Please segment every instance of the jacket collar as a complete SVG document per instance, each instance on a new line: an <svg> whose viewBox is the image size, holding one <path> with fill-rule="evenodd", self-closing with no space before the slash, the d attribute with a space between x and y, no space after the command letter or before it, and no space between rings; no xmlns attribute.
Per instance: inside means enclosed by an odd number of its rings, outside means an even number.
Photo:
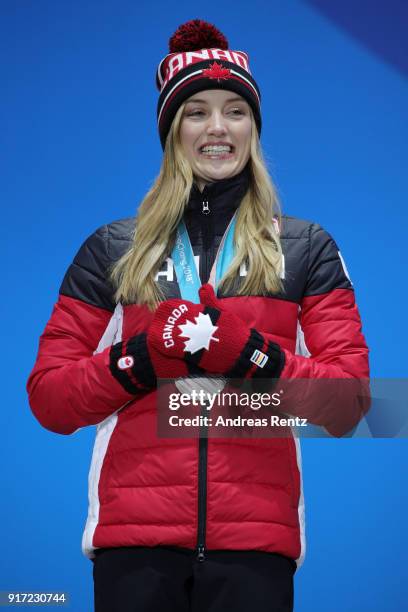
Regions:
<svg viewBox="0 0 408 612"><path fill-rule="evenodd" d="M249 186L250 176L249 166L247 165L240 173L229 178L216 181L205 186L202 193L195 182L190 193L189 201L187 205L186 212L198 210L202 211L202 201L208 200L210 208L217 216L221 213L224 214L231 211L232 214L239 206Z"/></svg>

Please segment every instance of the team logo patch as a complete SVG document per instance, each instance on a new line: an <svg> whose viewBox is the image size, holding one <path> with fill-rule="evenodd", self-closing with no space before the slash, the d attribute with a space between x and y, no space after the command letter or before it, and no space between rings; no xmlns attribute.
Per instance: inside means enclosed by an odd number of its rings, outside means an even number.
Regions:
<svg viewBox="0 0 408 612"><path fill-rule="evenodd" d="M199 313L198 317L194 317L195 323L189 321L185 324L178 326L182 332L179 337L188 338L188 339L185 343L184 351L192 352L192 354L202 349L209 350L209 345L211 340L219 342L219 338L214 338L213 335L218 328L219 327L213 325L210 316L207 314Z"/></svg>
<svg viewBox="0 0 408 612"><path fill-rule="evenodd" d="M117 367L121 370L125 370L131 368L134 364L134 360L132 356L126 356L119 358L117 362Z"/></svg>
<svg viewBox="0 0 408 612"><path fill-rule="evenodd" d="M256 349L252 355L250 359L250 361L259 367L262 368L264 367L268 360L268 356L262 352Z"/></svg>
<svg viewBox="0 0 408 612"><path fill-rule="evenodd" d="M216 79L217 81L229 79L231 76L231 70L224 68L221 63L213 62L208 69L204 69L201 76L211 79Z"/></svg>

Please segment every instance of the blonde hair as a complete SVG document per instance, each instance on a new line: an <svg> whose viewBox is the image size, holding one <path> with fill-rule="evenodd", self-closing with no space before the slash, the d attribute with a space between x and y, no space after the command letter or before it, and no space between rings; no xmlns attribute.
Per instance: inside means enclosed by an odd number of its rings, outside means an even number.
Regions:
<svg viewBox="0 0 408 612"><path fill-rule="evenodd" d="M185 104L181 104L176 114L167 138L160 172L153 185L144 198L138 210L132 246L113 266L110 276L116 289L115 300L124 303L146 304L153 311L166 297L154 279L165 259L170 255L175 239L175 232L188 202L194 178L191 167L184 153L180 138L180 126ZM246 266L247 274L234 292L238 295L263 295L282 291L280 273L282 252L279 237L275 228L273 217L277 218L280 226L280 209L277 194L264 161L255 122L251 111L252 130L249 161L250 173L249 187L237 211L234 239L235 255L227 272L220 282L220 290L227 293L236 283L236 277L242 265Z"/></svg>

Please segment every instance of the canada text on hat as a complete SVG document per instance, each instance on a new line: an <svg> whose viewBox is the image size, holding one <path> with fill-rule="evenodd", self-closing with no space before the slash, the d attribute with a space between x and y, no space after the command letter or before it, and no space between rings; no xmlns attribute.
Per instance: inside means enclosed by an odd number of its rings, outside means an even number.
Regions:
<svg viewBox="0 0 408 612"><path fill-rule="evenodd" d="M250 74L248 56L245 52L239 51L235 51L224 49L202 49L197 51L190 51L170 54L165 57L159 65L157 73L158 87L161 91L176 74L188 66L206 60L223 60L241 67Z"/></svg>

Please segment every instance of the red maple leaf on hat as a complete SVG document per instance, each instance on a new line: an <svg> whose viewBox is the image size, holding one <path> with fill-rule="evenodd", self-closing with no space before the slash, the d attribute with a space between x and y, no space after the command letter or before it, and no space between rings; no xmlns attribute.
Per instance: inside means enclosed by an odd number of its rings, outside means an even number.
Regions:
<svg viewBox="0 0 408 612"><path fill-rule="evenodd" d="M210 64L210 68L202 71L202 76L210 79L225 80L231 77L231 73L230 69L223 68L222 64L215 62L212 64Z"/></svg>

